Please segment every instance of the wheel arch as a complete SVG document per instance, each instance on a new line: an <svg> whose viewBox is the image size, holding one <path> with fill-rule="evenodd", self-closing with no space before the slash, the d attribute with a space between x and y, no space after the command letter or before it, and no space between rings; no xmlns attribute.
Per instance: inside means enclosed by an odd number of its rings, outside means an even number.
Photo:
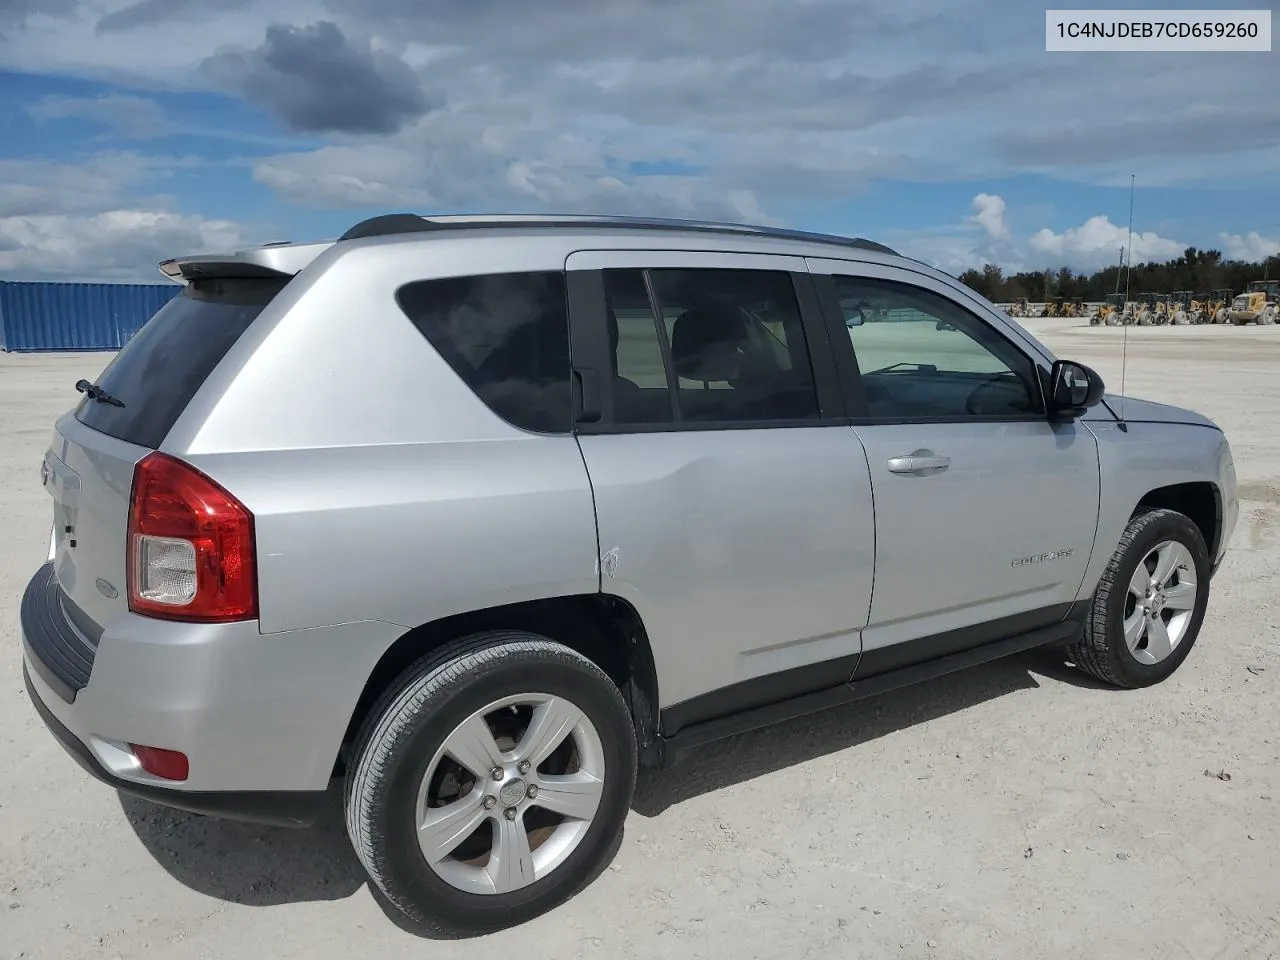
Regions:
<svg viewBox="0 0 1280 960"><path fill-rule="evenodd" d="M1202 534L1211 559L1217 555L1224 522L1222 494L1217 484L1210 481L1192 481L1164 486L1153 489L1144 494L1134 508L1133 516L1146 510L1160 508L1173 510L1186 516L1195 524Z"/></svg>
<svg viewBox="0 0 1280 960"><path fill-rule="evenodd" d="M587 657L611 678L623 695L631 712L641 764L650 767L660 763L658 728L659 695L656 669L647 631L637 611L628 601L610 594L598 593L554 597L474 610L421 624L405 632L383 653L368 676L348 722L333 773L340 776L348 766L350 750L364 720L383 692L419 658L447 643L472 634L490 630L516 630L542 635Z"/></svg>

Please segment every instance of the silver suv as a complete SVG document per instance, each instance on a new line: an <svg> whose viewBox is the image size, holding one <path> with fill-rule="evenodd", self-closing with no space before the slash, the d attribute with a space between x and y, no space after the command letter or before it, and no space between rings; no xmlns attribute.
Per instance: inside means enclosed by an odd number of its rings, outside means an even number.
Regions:
<svg viewBox="0 0 1280 960"><path fill-rule="evenodd" d="M21 615L27 690L49 729L92 775L123 791L196 812L297 825L313 820L331 784L341 786L349 837L371 880L392 904L418 923L477 931L524 921L562 902L603 868L619 838L638 772L724 737L1034 647L1060 644L1083 670L1123 688L1164 680L1189 655L1238 512L1234 466L1224 433L1200 414L1111 395L1089 367L1059 359L1018 325L956 280L870 241L715 223L580 217L388 217L362 222L336 241L167 260L160 268L186 288L136 335L58 423L41 471L55 515L48 560L24 592Z"/></svg>

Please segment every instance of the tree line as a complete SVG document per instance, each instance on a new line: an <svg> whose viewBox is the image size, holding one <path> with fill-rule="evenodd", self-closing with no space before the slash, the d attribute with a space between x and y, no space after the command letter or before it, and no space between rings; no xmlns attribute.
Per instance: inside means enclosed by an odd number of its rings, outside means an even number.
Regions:
<svg viewBox="0 0 1280 960"><path fill-rule="evenodd" d="M1128 286L1130 296L1145 292L1166 293L1178 290L1189 290L1197 293L1229 288L1234 293L1243 292L1251 280L1280 279L1280 256L1272 256L1261 262L1225 260L1221 251L1188 247L1180 257L1163 262L1144 262L1131 265ZM1078 297L1088 301L1102 301L1106 295L1125 290L1124 270L1117 264L1089 274L1077 273L1066 267L1042 272L1019 272L1007 277L999 266L989 263L980 270L970 269L961 274L958 279L993 302L1011 302L1023 297L1037 303L1055 297L1071 298Z"/></svg>

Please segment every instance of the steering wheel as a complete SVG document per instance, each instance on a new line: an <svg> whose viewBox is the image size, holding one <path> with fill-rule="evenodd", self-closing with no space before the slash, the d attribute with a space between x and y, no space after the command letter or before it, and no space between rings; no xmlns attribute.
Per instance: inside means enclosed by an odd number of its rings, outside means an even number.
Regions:
<svg viewBox="0 0 1280 960"><path fill-rule="evenodd" d="M989 412L981 409L981 402L985 395L993 392L993 388L1002 387L1007 384L1010 376L1006 372L988 376L976 386L965 400L965 411L972 416L983 416Z"/></svg>

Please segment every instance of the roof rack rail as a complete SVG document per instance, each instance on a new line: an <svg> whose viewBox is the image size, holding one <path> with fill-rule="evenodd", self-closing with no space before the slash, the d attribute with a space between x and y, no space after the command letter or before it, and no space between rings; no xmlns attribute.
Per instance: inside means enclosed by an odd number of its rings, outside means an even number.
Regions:
<svg viewBox="0 0 1280 960"><path fill-rule="evenodd" d="M434 225L419 215L408 213L394 213L369 218L354 225L338 238L339 242L349 240L431 230Z"/></svg>
<svg viewBox="0 0 1280 960"><path fill-rule="evenodd" d="M338 242L400 234L483 227L540 226L544 227L587 226L618 227L630 229L673 230L760 236L778 239L840 245L898 256L898 252L883 244L871 240L784 228L738 223L687 219L575 214L564 215L504 214L423 216L410 213L395 213L369 218L354 225L338 238Z"/></svg>

